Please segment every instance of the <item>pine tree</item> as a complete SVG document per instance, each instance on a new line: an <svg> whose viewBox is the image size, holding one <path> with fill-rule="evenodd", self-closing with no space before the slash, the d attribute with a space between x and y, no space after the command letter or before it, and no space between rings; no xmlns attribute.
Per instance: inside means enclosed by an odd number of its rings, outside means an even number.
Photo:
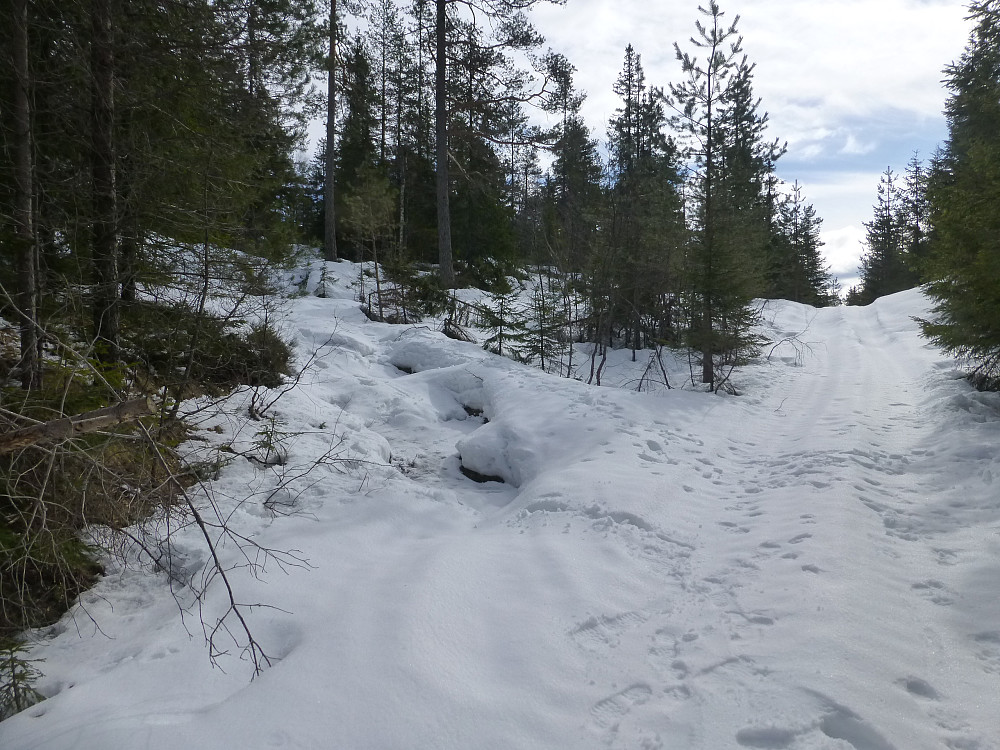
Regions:
<svg viewBox="0 0 1000 750"><path fill-rule="evenodd" d="M609 256L604 267L612 272L607 300L614 302L604 315L607 325L621 330L623 342L635 351L661 341L673 341L676 335L673 305L678 293L678 270L687 234L684 225L679 153L673 140L664 133L667 121L664 109L665 98L662 90L647 85L640 57L629 45L615 89L622 101L609 124L609 144L613 185L609 192L602 252Z"/></svg>
<svg viewBox="0 0 1000 750"><path fill-rule="evenodd" d="M737 31L739 15L726 27L718 3L712 0L707 8L699 8L706 22L696 21L697 37L690 42L705 54L703 61L674 47L688 80L670 88L682 111L674 122L688 136L697 170L692 188L694 208L691 222L695 230L688 258L686 302L690 321L688 339L690 347L701 355L702 382L715 389L729 376L716 367L717 362L731 365L756 351L756 340L750 331L758 318L751 302L759 287L759 253L767 235L761 231L766 218L758 209L762 180L777 149L760 141L767 115L759 115L749 87L752 69L742 51L742 40Z"/></svg>
<svg viewBox="0 0 1000 750"><path fill-rule="evenodd" d="M492 0L482 3L471 0L435 0L436 19L435 38L435 95L436 191L438 230L439 270L442 287L451 288L455 284L451 229L451 196L450 129L452 125L454 100L449 97L449 87L453 78L449 78L450 60L454 59L453 47L466 41L466 73L481 84L492 78L501 91L501 98L526 98L523 89L526 79L503 55L510 51L530 52L544 41L528 22L524 12L539 2L562 3L566 0ZM448 11L454 6L474 9L472 29ZM472 125L473 107L498 100L493 96L485 98L465 98L464 103ZM480 44L473 39L483 34L483 28L475 26L481 22L483 27L491 29L492 38L489 44ZM498 61L503 61L504 65L494 67Z"/></svg>
<svg viewBox="0 0 1000 750"><path fill-rule="evenodd" d="M995 387L1000 380L1000 258L1000 66L1000 1L980 0L970 5L970 18L975 24L968 44L961 58L946 69L950 97L945 107L950 136L932 166L929 189L932 231L925 272L929 282L927 289L934 302L934 318L923 323L923 333L944 350L968 358L975 380L981 385Z"/></svg>
<svg viewBox="0 0 1000 750"><path fill-rule="evenodd" d="M11 21L11 70L13 74L11 84L10 107L3 107L5 114L3 130L10 135L3 140L9 144L9 162L13 168L11 178L12 194L13 244L16 248L17 288L8 290L15 298L20 334L20 369L22 386L26 391L41 385L41 338L38 333L39 321L38 307L39 287L37 275L38 255L34 228L33 203L32 115L30 102L31 80L29 65L29 18L27 0L15 0Z"/></svg>
<svg viewBox="0 0 1000 750"><path fill-rule="evenodd" d="M596 142L579 113L585 97L573 88L574 67L563 56L553 55L547 59L548 76L554 87L548 103L548 110L560 117L552 135L553 162L545 185L545 226L546 244L560 268L573 271L581 271L596 247L598 219L601 197L602 167Z"/></svg>

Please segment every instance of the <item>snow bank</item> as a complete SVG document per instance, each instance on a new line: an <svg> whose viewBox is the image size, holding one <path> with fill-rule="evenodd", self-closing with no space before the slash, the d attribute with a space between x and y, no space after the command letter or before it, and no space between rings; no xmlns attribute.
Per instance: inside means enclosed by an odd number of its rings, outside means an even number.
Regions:
<svg viewBox="0 0 1000 750"><path fill-rule="evenodd" d="M212 668L195 608L179 619L164 577L114 569L58 626L35 633L32 653L46 675L38 686L50 699L0 725L3 750L199 747L520 749L571 748L866 750L988 750L999 747L1000 643L999 495L996 451L1000 409L997 394L977 394L919 337L912 316L926 313L918 291L895 295L864 309L815 310L791 303L769 303L766 327L778 345L770 357L740 373L740 399L680 390L634 391L645 364L623 353L610 358L602 388L523 368L425 328L368 322L351 300L349 264L333 264L326 297L295 300L288 321L303 349L326 344L308 374L271 409L287 455L284 468L246 460L258 427L223 417L203 425L206 445L230 444L238 453L213 485L215 500L234 528L266 549L292 551L302 566L266 564L252 576L238 548L221 548L240 602L260 602L248 621L273 664L252 682L236 641ZM193 528L175 530L179 566L196 578L207 560ZM215 584L202 604L208 623L226 610L225 592ZM461 474L461 466L505 481L475 483Z"/></svg>

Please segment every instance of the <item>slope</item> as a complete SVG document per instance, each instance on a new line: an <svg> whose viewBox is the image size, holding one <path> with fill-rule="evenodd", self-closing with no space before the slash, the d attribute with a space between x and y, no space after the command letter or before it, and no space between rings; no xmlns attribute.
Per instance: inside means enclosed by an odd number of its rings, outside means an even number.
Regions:
<svg viewBox="0 0 1000 750"><path fill-rule="evenodd" d="M911 316L925 309L919 292L896 295L863 309L817 310L789 303L769 303L769 333L787 342L741 376L744 397L730 398L678 390L649 394L552 378L419 327L388 326L364 320L344 283L337 298L296 300L289 322L303 348L330 341L309 378L276 404L292 470L335 448L336 462L322 464L265 508L244 498L277 482L271 472L238 460L214 484L234 526L268 548L295 549L311 566L235 576L242 598L275 607L253 611L252 626L275 664L250 684L237 645L211 669L196 618L178 621L165 581L126 570L105 579L73 617L38 637L47 701L0 725L2 748L445 748L770 748L859 750L990 749L1000 747L1000 603L997 544L1000 498L993 484L999 400L973 391L919 339ZM174 544L193 574L206 562L192 533L180 530ZM205 423L205 440L240 443L229 420ZM223 593L214 588L201 606L208 620L226 607ZM505 481L477 484L461 474L460 466ZM610 369L629 382L628 362Z"/></svg>

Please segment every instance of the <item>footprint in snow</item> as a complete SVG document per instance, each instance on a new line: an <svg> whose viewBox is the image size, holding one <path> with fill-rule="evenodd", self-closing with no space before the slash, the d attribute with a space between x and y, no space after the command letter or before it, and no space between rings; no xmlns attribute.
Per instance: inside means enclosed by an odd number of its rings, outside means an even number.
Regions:
<svg viewBox="0 0 1000 750"><path fill-rule="evenodd" d="M944 584L940 581L934 580L928 580L912 584L911 588L919 594L933 603L942 606L947 606L952 605L954 601Z"/></svg>
<svg viewBox="0 0 1000 750"><path fill-rule="evenodd" d="M598 616L589 618L572 629L569 634L579 646L591 651L601 648L609 648L617 646L621 634L631 628L641 624L647 620L648 616L639 612L631 611L612 616Z"/></svg>
<svg viewBox="0 0 1000 750"><path fill-rule="evenodd" d="M755 727L739 730L736 734L736 741L740 746L755 748L763 748L771 750L779 750L790 746L801 732L777 727Z"/></svg>
<svg viewBox="0 0 1000 750"><path fill-rule="evenodd" d="M842 740L857 750L896 750L895 746L888 741L877 731L851 712L845 710L833 712L822 720L819 728L826 736L832 739Z"/></svg>
<svg viewBox="0 0 1000 750"><path fill-rule="evenodd" d="M891 743L877 730L851 709L817 691L806 689L807 693L811 694L820 701L824 713L813 727L829 738L842 741L855 750L897 750L896 746Z"/></svg>
<svg viewBox="0 0 1000 750"><path fill-rule="evenodd" d="M646 684L636 684L596 703L591 710L595 724L603 729L609 729L617 725L619 721L631 711L633 707L645 704L652 695L652 689Z"/></svg>
<svg viewBox="0 0 1000 750"><path fill-rule="evenodd" d="M896 684L903 688L912 695L928 700L937 701L940 697L936 690L926 681L917 677L910 676L896 681Z"/></svg>
<svg viewBox="0 0 1000 750"><path fill-rule="evenodd" d="M994 674L1000 673L1000 631L988 631L979 633L973 635L973 639L978 645L976 656L983 664L984 671Z"/></svg>
<svg viewBox="0 0 1000 750"><path fill-rule="evenodd" d="M951 550L938 548L933 550L934 553L939 564L950 566L956 564L958 557L958 552Z"/></svg>
<svg viewBox="0 0 1000 750"><path fill-rule="evenodd" d="M750 529L746 527L741 527L737 524L732 522L719 522L718 525L734 533L749 533Z"/></svg>
<svg viewBox="0 0 1000 750"><path fill-rule="evenodd" d="M736 611L729 612L744 618L749 624L770 626L775 624L774 618L762 614L758 612L747 613Z"/></svg>

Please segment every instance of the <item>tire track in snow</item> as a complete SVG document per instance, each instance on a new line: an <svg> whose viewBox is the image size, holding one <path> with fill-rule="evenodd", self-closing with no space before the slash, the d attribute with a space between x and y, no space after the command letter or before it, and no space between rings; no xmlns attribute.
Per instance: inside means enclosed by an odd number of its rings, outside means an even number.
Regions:
<svg viewBox="0 0 1000 750"><path fill-rule="evenodd" d="M953 599L945 584L935 579L912 581L911 566L920 569L952 557L951 550L936 546L944 524L928 510L928 483L913 475L914 462L931 450L921 447L933 437L933 420L926 419L926 359L912 352L920 347L867 310L831 311L839 319L816 358L819 364L786 378L787 390L776 389L774 413L784 416L768 430L767 420L750 419L749 432L768 436L752 445L729 447L744 476L741 492L728 509L740 519L719 522L744 543L733 548L737 566L716 577L729 582L739 613L759 611L778 625L784 596L773 590L791 577L775 572L788 561L813 579L794 589L795 608L810 599L840 621L836 629L825 628L824 638L802 638L804 626L775 627L773 636L757 637L761 651L768 651L773 639L800 638L814 648L840 651L852 671L833 683L857 708L822 708L822 718L808 726L748 728L735 736L740 745L755 747L788 747L796 737L819 732L862 750L913 747L908 743L894 744L886 736L936 737L950 747L992 747L964 718L962 705L948 705L929 680L909 674L891 678L901 664L925 664L926 674L965 671L967 659L956 669L945 660L922 653L928 640L962 645L938 622L923 627L911 617L884 620L885 606L869 613L865 602L890 598L901 612L916 613L928 601L940 608L949 606ZM910 699L909 716L924 715L923 726L911 732L903 720L894 721L893 734L884 734L861 718L861 707L885 700L886 694L901 688ZM747 585L746 568L760 568L761 589ZM790 534L798 523L819 526L819 531ZM872 642L893 643L887 655L879 654ZM865 686L863 676L881 673L881 680ZM776 659L774 663L794 669L796 659ZM837 529L851 529L841 540L835 537ZM865 660L882 666L872 671Z"/></svg>
<svg viewBox="0 0 1000 750"><path fill-rule="evenodd" d="M824 747L832 741L861 750L922 748L932 736L956 748L990 748L935 675L948 670L947 660L923 657L956 643L935 624L919 625L866 612L866 600L888 598L899 612L920 612L920 607L947 608L957 595L943 576L926 574L926 561L957 562L962 552L944 541L928 546L935 529L920 509L923 489L911 472L931 428L919 420L924 388L908 347L863 311L838 310L821 327L826 339L803 368L783 368L763 403L705 398L696 437L667 411L662 420L638 419L617 397L599 392L587 402L568 400L566 413L585 426L583 440L607 431L599 452L629 460L607 485L610 497L583 464L489 496L448 466L451 442L477 426L457 421L434 438L436 454L423 453L427 469L410 477L421 483L439 483L480 514L478 541L444 533L411 589L418 610L454 611L477 592L477 583L503 571L496 592L513 591L513 581L530 582L530 601L561 600L552 611L585 608L574 622L541 622L537 612L519 612L536 639L532 654L565 654L559 638L575 645L579 682L559 709L586 714L587 727L573 745L620 747ZM417 632L443 627L452 648L521 649L492 630L514 622L507 610L485 608L496 620L444 618L438 625L424 623ZM657 476L671 501L652 505L630 497L629 471L642 476L637 488ZM970 641L985 672L1000 660L992 630L978 629ZM507 548L489 571L462 561L484 559L462 551L483 542ZM887 724L869 708L889 699L899 710ZM596 502L576 503L568 489L586 482ZM532 668L511 669L509 683L532 679ZM429 683L424 688L456 700L447 686ZM404 444L413 439L400 430L389 443ZM452 674L455 686L468 685L468 675ZM443 654L432 652L426 658L426 671ZM580 561L578 549L592 550L593 560ZM523 717L524 706L507 706Z"/></svg>
<svg viewBox="0 0 1000 750"><path fill-rule="evenodd" d="M688 563L683 591L662 611L606 613L582 626L585 632L612 631L589 649L604 648L607 660L640 640L648 643L647 661L656 679L633 672L626 677L652 687L651 695L622 711L603 737L610 747L630 747L658 712L687 725L690 746L784 747L835 740L860 750L901 750L938 741L954 748L990 748L988 741L933 684L932 675L945 671L962 674L970 659L955 666L926 652L928 644L949 642L939 623L922 624L906 617L886 616L887 611L912 612L926 602L947 608L952 598L947 586L935 578L915 579L911 571L951 559L954 551L935 545L940 523L926 514L926 484L913 476L913 462L931 450L920 447L935 431L925 418L926 358L911 352L919 347L866 311L836 310L826 324L822 350L805 368L790 370L773 392L773 404L743 408L727 442L680 449L686 458L672 462L689 478L682 488L694 499L726 503L713 530L703 529ZM745 726L735 732L704 727L717 720L719 692L733 700L734 684ZM971 636L985 673L993 669L1000 639L985 631ZM796 721L767 720L758 692L780 705L804 704ZM810 666L819 654L821 664L841 663L837 675L816 678ZM671 445L669 434L662 440L636 441L639 459L651 462L653 443ZM866 708L888 701L900 705L894 716L870 713ZM594 707L622 706L613 693ZM867 602L891 601L871 612ZM727 434L708 425L705 434ZM923 677L910 672L923 663Z"/></svg>

